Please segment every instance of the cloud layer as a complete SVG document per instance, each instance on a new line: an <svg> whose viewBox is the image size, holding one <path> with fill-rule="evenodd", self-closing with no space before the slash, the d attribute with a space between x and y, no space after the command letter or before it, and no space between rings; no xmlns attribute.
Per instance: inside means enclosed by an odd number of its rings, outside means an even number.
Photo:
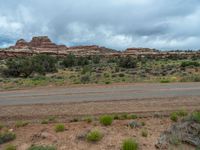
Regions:
<svg viewBox="0 0 200 150"><path fill-rule="evenodd" d="M200 32L199 28L200 22L200 0L117 0L61 0L57 1L53 0L19 0L15 1L11 0L0 0L0 47L4 47L14 43L17 39L22 38L30 40L32 36L43 35L48 35L53 40L58 43L65 44L70 46L77 45L88 45L95 44L121 50L130 47L147 47L161 49L165 50L170 49L200 49Z"/></svg>

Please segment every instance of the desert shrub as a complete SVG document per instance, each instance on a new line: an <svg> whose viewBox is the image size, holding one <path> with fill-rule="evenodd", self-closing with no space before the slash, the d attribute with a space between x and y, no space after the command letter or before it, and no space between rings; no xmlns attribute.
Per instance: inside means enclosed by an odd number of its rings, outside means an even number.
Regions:
<svg viewBox="0 0 200 150"><path fill-rule="evenodd" d="M119 65L118 63L119 67L126 68L136 68L137 64L137 63L134 59L133 57L128 56L126 57L121 57L119 61Z"/></svg>
<svg viewBox="0 0 200 150"><path fill-rule="evenodd" d="M86 137L88 141L94 142L98 142L99 141L103 138L103 134L99 131L98 130L94 130L94 131L89 132Z"/></svg>
<svg viewBox="0 0 200 150"><path fill-rule="evenodd" d="M57 61L56 60L53 56L42 54L38 55L36 55L32 57L32 61L34 70L34 72L44 75L47 73L55 72L57 71L56 64Z"/></svg>
<svg viewBox="0 0 200 150"><path fill-rule="evenodd" d="M49 120L45 119L41 121L41 124L48 124L49 122Z"/></svg>
<svg viewBox="0 0 200 150"><path fill-rule="evenodd" d="M144 126L147 124L145 122L141 122L141 125Z"/></svg>
<svg viewBox="0 0 200 150"><path fill-rule="evenodd" d="M119 115L114 115L113 119L115 120L119 120L120 119Z"/></svg>
<svg viewBox="0 0 200 150"><path fill-rule="evenodd" d="M80 66L84 66L89 64L89 62L88 58L84 57L77 57L77 65Z"/></svg>
<svg viewBox="0 0 200 150"><path fill-rule="evenodd" d="M119 76L120 77L124 77L126 75L124 73L120 73Z"/></svg>
<svg viewBox="0 0 200 150"><path fill-rule="evenodd" d="M31 146L31 147L27 149L29 150L56 150L56 148L52 146Z"/></svg>
<svg viewBox="0 0 200 150"><path fill-rule="evenodd" d="M56 116L50 116L46 119L48 119L48 121L53 122L56 120Z"/></svg>
<svg viewBox="0 0 200 150"><path fill-rule="evenodd" d="M174 113L171 113L170 118L172 121L177 122L178 120L178 116L176 112L172 112Z"/></svg>
<svg viewBox="0 0 200 150"><path fill-rule="evenodd" d="M191 115L191 119L198 123L200 123L200 112L193 112Z"/></svg>
<svg viewBox="0 0 200 150"><path fill-rule="evenodd" d="M95 64L99 64L100 62L100 58L101 60L100 56L96 55L92 57L92 62Z"/></svg>
<svg viewBox="0 0 200 150"><path fill-rule="evenodd" d="M141 134L143 137L147 137L148 135L148 131L146 130L142 130Z"/></svg>
<svg viewBox="0 0 200 150"><path fill-rule="evenodd" d="M120 119L124 120L129 118L129 117L127 113L123 113L120 117Z"/></svg>
<svg viewBox="0 0 200 150"><path fill-rule="evenodd" d="M91 67L89 66L84 66L81 72L81 74L85 74L89 72L90 74L91 71Z"/></svg>
<svg viewBox="0 0 200 150"><path fill-rule="evenodd" d="M137 119L137 115L136 114L132 114L128 117L131 119Z"/></svg>
<svg viewBox="0 0 200 150"><path fill-rule="evenodd" d="M104 77L107 78L111 77L110 76L110 74L108 73L104 73Z"/></svg>
<svg viewBox="0 0 200 150"><path fill-rule="evenodd" d="M177 145L176 146L180 144L181 142L181 141L177 135L173 134L172 134L169 139L169 143L173 145Z"/></svg>
<svg viewBox="0 0 200 150"><path fill-rule="evenodd" d="M26 121L17 121L15 124L15 125L17 128L26 126L27 124L28 126L28 122Z"/></svg>
<svg viewBox="0 0 200 150"><path fill-rule="evenodd" d="M194 150L200 150L200 147L198 147Z"/></svg>
<svg viewBox="0 0 200 150"><path fill-rule="evenodd" d="M10 144L6 146L5 150L16 150L16 146Z"/></svg>
<svg viewBox="0 0 200 150"><path fill-rule="evenodd" d="M65 128L64 124L59 124L55 126L55 131L58 132L62 132L66 129Z"/></svg>
<svg viewBox="0 0 200 150"><path fill-rule="evenodd" d="M168 79L162 79L161 78L160 83L170 83L170 80Z"/></svg>
<svg viewBox="0 0 200 150"><path fill-rule="evenodd" d="M101 116L100 119L100 123L103 125L107 126L111 125L113 121L113 117L108 115L104 115L106 116Z"/></svg>
<svg viewBox="0 0 200 150"><path fill-rule="evenodd" d="M108 81L105 81L105 84L110 84L112 82Z"/></svg>
<svg viewBox="0 0 200 150"><path fill-rule="evenodd" d="M2 71L2 74L6 77L27 77L31 75L31 74L34 70L34 68L33 68L31 59L26 57L27 58L20 58L8 59L6 62L6 64L7 68Z"/></svg>
<svg viewBox="0 0 200 150"><path fill-rule="evenodd" d="M180 110L176 112L179 117L184 117L188 115L187 111L183 110Z"/></svg>
<svg viewBox="0 0 200 150"><path fill-rule="evenodd" d="M0 131L4 126L4 125L0 123Z"/></svg>
<svg viewBox="0 0 200 150"><path fill-rule="evenodd" d="M185 67L192 66L199 67L200 65L200 63L196 61L185 61L181 63L181 67Z"/></svg>
<svg viewBox="0 0 200 150"><path fill-rule="evenodd" d="M82 82L80 83L86 84L90 82L90 76L89 75L85 75L83 76L82 76L80 80Z"/></svg>
<svg viewBox="0 0 200 150"><path fill-rule="evenodd" d="M133 139L127 139L123 141L122 150L137 150L138 148L138 143Z"/></svg>
<svg viewBox="0 0 200 150"><path fill-rule="evenodd" d="M72 54L70 54L65 57L67 58L64 58L63 62L62 60L62 65L67 68L70 67L76 66L76 56Z"/></svg>
<svg viewBox="0 0 200 150"><path fill-rule="evenodd" d="M9 142L15 139L16 137L15 133L6 131L7 132L0 133L0 144L2 144L8 142Z"/></svg>
<svg viewBox="0 0 200 150"><path fill-rule="evenodd" d="M84 121L88 122L86 123L91 123L93 119L91 118L93 117L87 117L83 119L85 120Z"/></svg>

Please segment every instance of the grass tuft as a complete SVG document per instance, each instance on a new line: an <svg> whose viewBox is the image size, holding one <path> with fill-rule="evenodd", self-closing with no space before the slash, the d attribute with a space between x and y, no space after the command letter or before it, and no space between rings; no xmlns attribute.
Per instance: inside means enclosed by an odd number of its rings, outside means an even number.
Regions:
<svg viewBox="0 0 200 150"><path fill-rule="evenodd" d="M105 126L107 126L111 125L113 121L113 117L108 115L104 115L106 116L101 116L100 119L100 123Z"/></svg>
<svg viewBox="0 0 200 150"><path fill-rule="evenodd" d="M133 139L127 139L123 141L122 150L138 150L138 143Z"/></svg>
<svg viewBox="0 0 200 150"><path fill-rule="evenodd" d="M96 142L100 141L103 137L103 135L100 131L96 130L89 132L86 137L88 141L92 142Z"/></svg>

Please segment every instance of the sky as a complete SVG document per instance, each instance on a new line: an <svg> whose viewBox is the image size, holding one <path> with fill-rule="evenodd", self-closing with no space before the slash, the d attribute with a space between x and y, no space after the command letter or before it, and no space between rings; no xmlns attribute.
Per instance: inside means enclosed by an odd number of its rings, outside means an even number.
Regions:
<svg viewBox="0 0 200 150"><path fill-rule="evenodd" d="M186 50L191 49L196 50L200 50L200 0L0 0L0 47L6 47L14 44L17 40L22 38L28 41L30 41L33 36L49 36L51 40L58 44L64 44L68 46L87 45L96 45L103 46L119 50L123 50L130 47L145 47L154 48L162 50L172 50L181 49Z"/></svg>

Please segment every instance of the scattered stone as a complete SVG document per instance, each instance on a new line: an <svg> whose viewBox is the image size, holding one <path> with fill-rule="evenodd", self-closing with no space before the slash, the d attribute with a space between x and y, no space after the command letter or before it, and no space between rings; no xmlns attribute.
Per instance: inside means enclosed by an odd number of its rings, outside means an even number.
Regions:
<svg viewBox="0 0 200 150"><path fill-rule="evenodd" d="M173 125L166 131L162 133L155 146L159 149L167 149L170 143L171 144L175 144L180 141L181 142L187 143L196 147L200 147L200 123L198 123L192 120L182 120L182 121Z"/></svg>
<svg viewBox="0 0 200 150"><path fill-rule="evenodd" d="M127 125L130 126L132 128L137 128L143 126L141 124L135 121L133 121Z"/></svg>

